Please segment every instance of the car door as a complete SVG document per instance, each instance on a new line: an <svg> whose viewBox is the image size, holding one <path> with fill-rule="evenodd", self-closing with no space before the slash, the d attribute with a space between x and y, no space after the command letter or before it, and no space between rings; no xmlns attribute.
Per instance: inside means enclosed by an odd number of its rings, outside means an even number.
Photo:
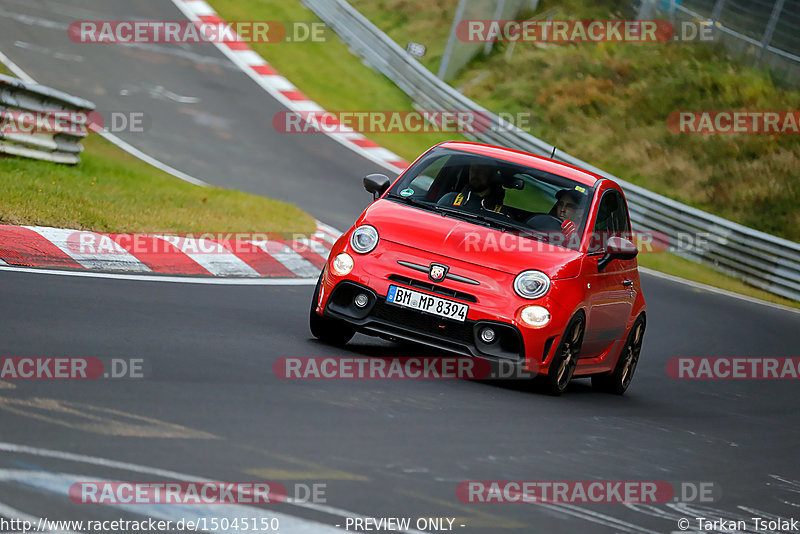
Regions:
<svg viewBox="0 0 800 534"><path fill-rule="evenodd" d="M604 352L617 340L624 336L627 321L630 315L635 295L636 260L612 260L601 272L598 264L605 254L605 244L610 236L617 236L630 239L630 226L627 208L623 195L614 189L609 189L603 193L593 226L593 234L587 256L586 277L589 287L586 331L581 352L582 357L595 356Z"/></svg>

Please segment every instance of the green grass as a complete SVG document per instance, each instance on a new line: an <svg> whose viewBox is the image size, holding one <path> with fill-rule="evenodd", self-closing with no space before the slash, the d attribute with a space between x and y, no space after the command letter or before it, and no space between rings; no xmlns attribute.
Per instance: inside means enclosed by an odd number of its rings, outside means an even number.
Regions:
<svg viewBox="0 0 800 534"><path fill-rule="evenodd" d="M166 233L185 232L254 232L306 233L314 230L314 218L292 205L238 191L192 185L171 176L137 159L93 133L84 143L86 149L78 166L67 166L32 160L0 157L0 223L49 226L108 232Z"/></svg>

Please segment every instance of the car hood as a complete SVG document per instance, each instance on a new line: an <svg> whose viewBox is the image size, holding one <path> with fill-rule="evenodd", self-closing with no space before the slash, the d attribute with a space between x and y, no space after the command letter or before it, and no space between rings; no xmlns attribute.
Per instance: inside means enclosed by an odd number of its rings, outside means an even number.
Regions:
<svg viewBox="0 0 800 534"><path fill-rule="evenodd" d="M510 274L516 274L527 269L535 269L546 273L551 279L570 278L578 275L581 254L575 251L519 236L449 216L443 215L393 201L380 199L366 209L355 225L370 224L376 228L381 239Z"/></svg>

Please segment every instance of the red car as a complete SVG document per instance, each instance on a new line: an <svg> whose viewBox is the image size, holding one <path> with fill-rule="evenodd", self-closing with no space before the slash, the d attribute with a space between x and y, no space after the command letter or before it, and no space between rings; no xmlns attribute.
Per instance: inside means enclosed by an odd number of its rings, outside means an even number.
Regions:
<svg viewBox="0 0 800 534"><path fill-rule="evenodd" d="M499 147L463 142L448 142L433 147L417 159L392 185L385 175L371 174L363 182L375 200L334 246L316 287L310 313L311 333L321 341L344 346L356 331L385 338L411 340L463 355L515 364L521 370L543 378L552 394L562 394L572 377L590 377L595 388L620 394L627 390L637 365L646 323L646 313L625 197L618 184L584 170L546 158Z"/></svg>

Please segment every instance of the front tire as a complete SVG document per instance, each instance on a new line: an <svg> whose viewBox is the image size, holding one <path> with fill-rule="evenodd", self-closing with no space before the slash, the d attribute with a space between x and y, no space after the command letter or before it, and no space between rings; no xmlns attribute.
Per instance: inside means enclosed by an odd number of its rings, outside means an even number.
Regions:
<svg viewBox="0 0 800 534"><path fill-rule="evenodd" d="M646 321L644 316L640 315L632 327L618 360L615 369L611 374L603 375L596 375L592 377L592 386L598 390L619 395L623 395L628 388L631 382L638 363L644 333L646 325Z"/></svg>
<svg viewBox="0 0 800 534"><path fill-rule="evenodd" d="M316 309L317 305L324 272L320 276L316 285L311 304L309 319L310 330L313 336L323 342L335 346L342 347L346 345L355 334L354 329L339 321L321 316L316 313Z"/></svg>
<svg viewBox="0 0 800 534"><path fill-rule="evenodd" d="M558 396L564 392L573 375L576 368L585 328L585 321L583 313L577 313L570 321L564 332L548 371L546 382L548 390L551 395Z"/></svg>

